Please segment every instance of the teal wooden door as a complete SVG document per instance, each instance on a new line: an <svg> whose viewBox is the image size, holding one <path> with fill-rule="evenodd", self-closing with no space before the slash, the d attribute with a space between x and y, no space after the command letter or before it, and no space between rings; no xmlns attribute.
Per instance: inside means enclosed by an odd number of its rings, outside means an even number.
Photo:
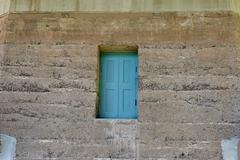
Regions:
<svg viewBox="0 0 240 160"><path fill-rule="evenodd" d="M138 113L137 108L137 98L138 76L138 59L137 54L132 53L128 54L124 53L125 54L116 54L106 53L101 56L100 61L100 105L99 114L100 118L128 118L133 119L137 118Z"/></svg>

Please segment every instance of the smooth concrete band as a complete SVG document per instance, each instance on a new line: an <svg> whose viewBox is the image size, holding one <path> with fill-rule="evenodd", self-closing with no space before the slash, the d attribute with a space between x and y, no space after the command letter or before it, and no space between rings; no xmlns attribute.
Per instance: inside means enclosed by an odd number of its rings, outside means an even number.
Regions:
<svg viewBox="0 0 240 160"><path fill-rule="evenodd" d="M230 10L239 11L239 4L238 0L179 0L0 0L0 15L9 12L27 12L31 11L40 12L59 12L70 11L74 12L78 11L87 12L85 11L94 12L151 12L174 11L207 11L226 10Z"/></svg>
<svg viewBox="0 0 240 160"><path fill-rule="evenodd" d="M126 12L130 11L135 12L142 12L149 11L153 12L164 11L191 11L214 10L227 10L229 5L229 1L223 0L207 0L209 1L203 0L12 0L11 11L44 11L42 12L51 11L100 11L105 12L109 11Z"/></svg>
<svg viewBox="0 0 240 160"><path fill-rule="evenodd" d="M0 15L7 13L11 10L10 9L11 0L0 0Z"/></svg>
<svg viewBox="0 0 240 160"><path fill-rule="evenodd" d="M240 1L238 0L229 0L230 5L230 9L233 10L233 11L238 13L239 15L240 13Z"/></svg>

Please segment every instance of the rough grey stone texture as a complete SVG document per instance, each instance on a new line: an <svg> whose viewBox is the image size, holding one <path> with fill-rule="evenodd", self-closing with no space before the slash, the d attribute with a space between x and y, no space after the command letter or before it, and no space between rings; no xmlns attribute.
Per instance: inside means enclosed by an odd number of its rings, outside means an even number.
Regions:
<svg viewBox="0 0 240 160"><path fill-rule="evenodd" d="M153 13L124 13L120 14L92 13L34 13L11 14L0 20L0 37L4 37L0 46L1 59L0 98L0 132L9 134L17 138L17 160L43 160L47 159L68 160L125 160L175 160L179 159L188 160L221 160L221 140L229 138L240 134L240 76L239 51L237 46L238 40L238 32L236 24L238 17L230 12L207 12L179 13ZM98 48L100 44L115 45L126 44L139 46L139 119L135 121L96 120L98 88L97 84L98 56Z"/></svg>

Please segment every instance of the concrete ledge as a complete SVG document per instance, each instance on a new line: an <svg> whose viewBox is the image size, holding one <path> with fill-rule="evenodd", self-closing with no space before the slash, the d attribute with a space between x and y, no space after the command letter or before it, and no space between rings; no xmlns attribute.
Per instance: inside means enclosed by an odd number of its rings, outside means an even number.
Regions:
<svg viewBox="0 0 240 160"><path fill-rule="evenodd" d="M96 123L107 122L111 124L127 124L125 123L130 124L134 124L138 123L138 120L136 119L108 119L98 118L93 121Z"/></svg>

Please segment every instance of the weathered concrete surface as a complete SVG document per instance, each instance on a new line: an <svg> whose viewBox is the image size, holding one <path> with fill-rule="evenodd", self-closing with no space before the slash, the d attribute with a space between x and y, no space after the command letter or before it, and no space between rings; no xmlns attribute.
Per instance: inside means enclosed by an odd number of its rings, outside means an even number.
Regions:
<svg viewBox="0 0 240 160"><path fill-rule="evenodd" d="M153 12L176 11L224 11L222 10L228 11L232 11L240 13L240 5L239 0L207 0L209 1L201 0L137 0L139 1L131 0L119 0L117 1L107 0L50 0L0 0L0 15L11 12L55 12Z"/></svg>
<svg viewBox="0 0 240 160"><path fill-rule="evenodd" d="M0 50L2 50L3 46L2 45L4 42L6 31L7 27L6 29L6 23L5 23L8 17L7 15L1 17L0 15L0 45L2 46Z"/></svg>
<svg viewBox="0 0 240 160"><path fill-rule="evenodd" d="M11 0L0 0L0 15L8 13L10 10Z"/></svg>
<svg viewBox="0 0 240 160"><path fill-rule="evenodd" d="M231 0L229 1L231 10L238 13L239 15L240 13L240 1L238 0Z"/></svg>
<svg viewBox="0 0 240 160"><path fill-rule="evenodd" d="M11 11L44 11L42 12L49 11L101 11L105 12L109 11L126 12L132 11L133 12L144 12L148 11L153 12L153 11L157 12L162 11L195 11L218 10L224 10L229 9L229 1L223 0L211 0L207 1L203 0L172 0L137 0L139 1L131 0L120 0L116 1L108 0L67 0L69 1L61 0L41 0L37 1L33 0L12 0L12 4Z"/></svg>
<svg viewBox="0 0 240 160"><path fill-rule="evenodd" d="M17 137L17 160L48 159L73 160L112 159L127 159L152 160L163 159L172 160L176 159L203 160L221 160L221 140L240 135L240 63L240 53L237 46L239 37L236 20L238 20L238 16L231 12L169 12L165 13L90 13L34 13L10 14L6 19L2 19L4 28L4 39L2 43L2 51L3 55L1 68L2 74L0 80L0 131ZM98 44L113 45L139 45L139 121L118 121L96 120Z"/></svg>
<svg viewBox="0 0 240 160"><path fill-rule="evenodd" d="M115 1L111 0L0 0L0 15L5 13L12 12L30 12L28 11L37 12L64 12L69 11L74 12L78 11L85 12L141 12L153 12L174 11L215 11L230 10L239 11L240 6L236 5L239 0L207 0L209 1L203 0L136 0L119 0Z"/></svg>
<svg viewBox="0 0 240 160"><path fill-rule="evenodd" d="M96 48L96 44L106 43L109 44L135 44L142 45L141 48L149 48L156 49L160 47L164 48L181 49L201 48L201 46L206 46L210 48L223 47L227 45L234 44L236 41L235 31L236 29L234 15L230 12L217 12L221 14L209 12L201 13L200 11L193 14L189 12L178 12L174 13L168 12L163 14L155 13L125 13L121 14L117 13L105 14L101 14L96 18L97 13L85 13L80 14L78 13L34 14L11 14L8 19L8 23L12 26L7 28L7 35L5 39L6 43L16 42L17 43L29 43L37 45L53 43L58 45L74 43L82 44L86 43L91 44L90 48ZM157 46L160 42L162 46ZM178 44L173 45L176 41ZM220 23L222 26L218 27Z"/></svg>

